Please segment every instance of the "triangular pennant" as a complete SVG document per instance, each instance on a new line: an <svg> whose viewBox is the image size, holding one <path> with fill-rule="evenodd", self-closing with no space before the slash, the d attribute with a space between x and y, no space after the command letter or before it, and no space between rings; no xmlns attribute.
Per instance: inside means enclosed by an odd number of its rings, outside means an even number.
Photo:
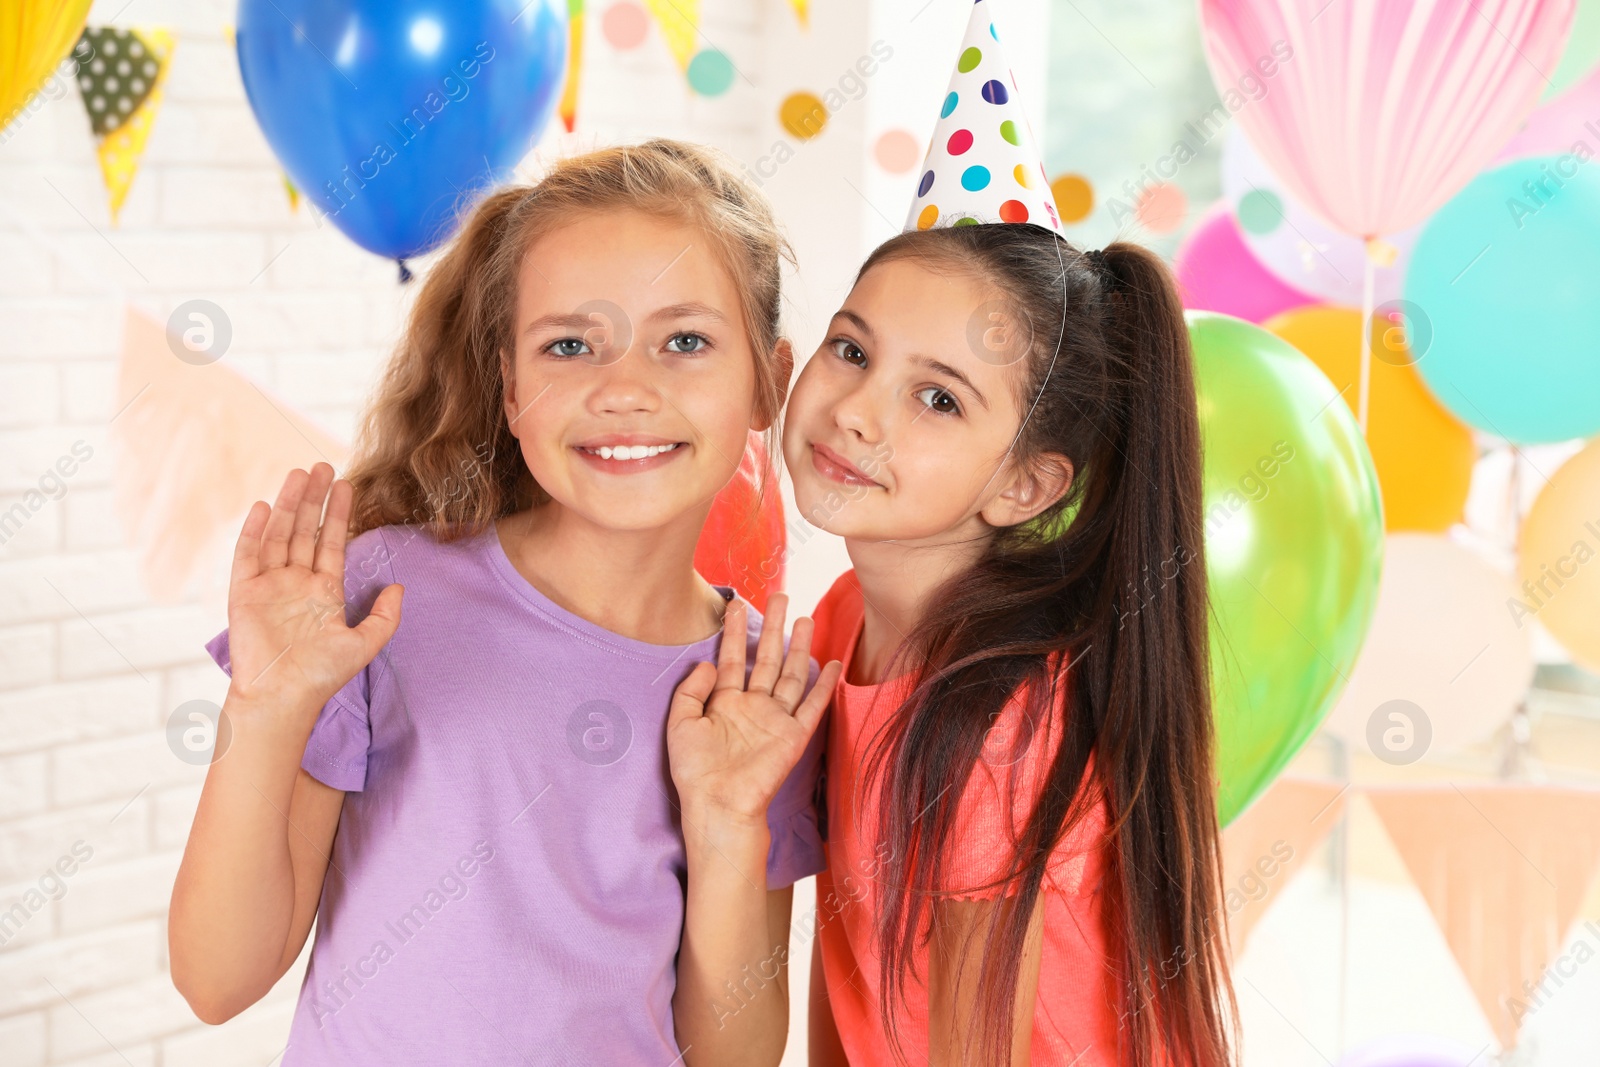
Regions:
<svg viewBox="0 0 1600 1067"><path fill-rule="evenodd" d="M81 94L95 137L103 137L123 127L155 90L160 65L133 30L109 27L84 29L73 54Z"/></svg>
<svg viewBox="0 0 1600 1067"><path fill-rule="evenodd" d="M1223 830L1224 906L1228 916L1230 943L1235 958L1241 954L1251 931L1282 890L1339 821L1350 787L1335 781L1280 777L1267 791Z"/></svg>
<svg viewBox="0 0 1600 1067"><path fill-rule="evenodd" d="M681 69L686 72L690 62L697 49L700 0L646 0L646 5L657 21L669 48Z"/></svg>
<svg viewBox="0 0 1600 1067"><path fill-rule="evenodd" d="M291 212L297 212L300 203L301 196L299 191L287 173L282 173L282 179Z"/></svg>
<svg viewBox="0 0 1600 1067"><path fill-rule="evenodd" d="M1546 968L1560 951L1600 863L1600 791L1548 786L1489 784L1451 785L1446 787L1369 789L1364 790L1434 917L1504 1049L1514 1048L1521 1022L1542 1000L1540 985Z"/></svg>
<svg viewBox="0 0 1600 1067"><path fill-rule="evenodd" d="M574 131L582 57L584 21L584 0L568 0L569 18L569 45L564 88L558 107L558 112L565 129L569 134Z"/></svg>
<svg viewBox="0 0 1600 1067"><path fill-rule="evenodd" d="M0 11L0 97L0 130L19 117L80 36L92 0L67 0L67 2L6 4Z"/></svg>
<svg viewBox="0 0 1600 1067"><path fill-rule="evenodd" d="M1017 94L1015 77L1002 53L986 0L976 0L967 27L904 229L908 231L941 226L999 222L1014 223L1030 222L1060 233L1061 223L1034 136Z"/></svg>
<svg viewBox="0 0 1600 1067"><path fill-rule="evenodd" d="M162 103L164 83L175 41L171 33L160 29L124 29L105 27L85 29L73 53L82 100L98 143L97 152L109 198L111 221L115 223L136 173L152 125Z"/></svg>
<svg viewBox="0 0 1600 1067"><path fill-rule="evenodd" d="M801 27L807 29L809 28L809 4L808 0L790 0L791 5L795 12Z"/></svg>
<svg viewBox="0 0 1600 1067"><path fill-rule="evenodd" d="M109 425L118 449L114 501L131 540L141 547L141 574L155 599L169 601L181 597L208 543L228 530L256 499L272 500L287 471L325 460L342 469L349 448L282 401L274 401L240 374L168 333L158 322L130 307L125 316L116 414ZM186 332L199 329L213 347L228 340L217 322L203 322L204 311L189 314L176 325Z"/></svg>

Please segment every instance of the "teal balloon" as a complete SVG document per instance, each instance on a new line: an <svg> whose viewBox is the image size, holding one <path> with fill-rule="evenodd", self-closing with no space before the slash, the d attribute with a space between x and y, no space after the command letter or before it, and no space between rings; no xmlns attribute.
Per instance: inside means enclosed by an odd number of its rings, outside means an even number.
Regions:
<svg viewBox="0 0 1600 1067"><path fill-rule="evenodd" d="M1338 697L1353 667L1375 608L1384 541L1380 492L1369 449L1349 408L1317 365L1282 339L1246 321L1210 312L1188 311L1202 434L1205 550L1211 612L1211 666L1220 820L1227 824L1266 788L1313 734Z"/></svg>
<svg viewBox="0 0 1600 1067"><path fill-rule="evenodd" d="M1556 442L1600 432L1600 163L1569 155L1521 159L1481 174L1426 222L1413 251L1405 282L1405 297L1433 328L1432 346L1415 354L1416 366L1427 386L1450 411L1470 425L1517 443Z"/></svg>

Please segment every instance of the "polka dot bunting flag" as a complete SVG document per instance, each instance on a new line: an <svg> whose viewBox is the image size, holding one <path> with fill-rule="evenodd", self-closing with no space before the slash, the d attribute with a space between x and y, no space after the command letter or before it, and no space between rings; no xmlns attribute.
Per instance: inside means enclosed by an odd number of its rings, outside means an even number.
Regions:
<svg viewBox="0 0 1600 1067"><path fill-rule="evenodd" d="M1060 232L1062 226L1032 131L1020 105L1014 76L1004 57L989 12L989 0L976 0L920 176L904 230L995 222L1031 222Z"/></svg>

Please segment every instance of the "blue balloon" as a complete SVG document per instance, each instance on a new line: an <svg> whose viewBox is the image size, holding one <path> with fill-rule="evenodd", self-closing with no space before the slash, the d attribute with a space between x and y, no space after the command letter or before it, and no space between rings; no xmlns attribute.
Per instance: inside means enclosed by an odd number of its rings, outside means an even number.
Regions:
<svg viewBox="0 0 1600 1067"><path fill-rule="evenodd" d="M1428 387L1447 408L1468 424L1516 443L1555 442L1600 432L1600 165L1585 154L1526 158L1481 174L1428 220L1415 246L1406 277L1405 294L1432 326L1432 345L1415 355L1417 368Z"/></svg>
<svg viewBox="0 0 1600 1067"><path fill-rule="evenodd" d="M458 213L488 187L507 179L513 166L534 146L550 115L562 86L568 37L566 0L240 0L236 34L240 70L249 100L264 134L297 188L346 235L369 251L398 259L426 252L455 230Z"/></svg>

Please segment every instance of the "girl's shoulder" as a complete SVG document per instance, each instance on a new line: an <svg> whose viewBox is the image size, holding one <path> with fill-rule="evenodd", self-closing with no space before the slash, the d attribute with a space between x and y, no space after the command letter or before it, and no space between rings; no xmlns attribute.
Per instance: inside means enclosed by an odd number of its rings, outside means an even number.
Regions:
<svg viewBox="0 0 1600 1067"><path fill-rule="evenodd" d="M863 616L864 606L859 583L852 568L841 575L818 603L812 613L813 629L812 655L820 664L835 659L843 661Z"/></svg>

